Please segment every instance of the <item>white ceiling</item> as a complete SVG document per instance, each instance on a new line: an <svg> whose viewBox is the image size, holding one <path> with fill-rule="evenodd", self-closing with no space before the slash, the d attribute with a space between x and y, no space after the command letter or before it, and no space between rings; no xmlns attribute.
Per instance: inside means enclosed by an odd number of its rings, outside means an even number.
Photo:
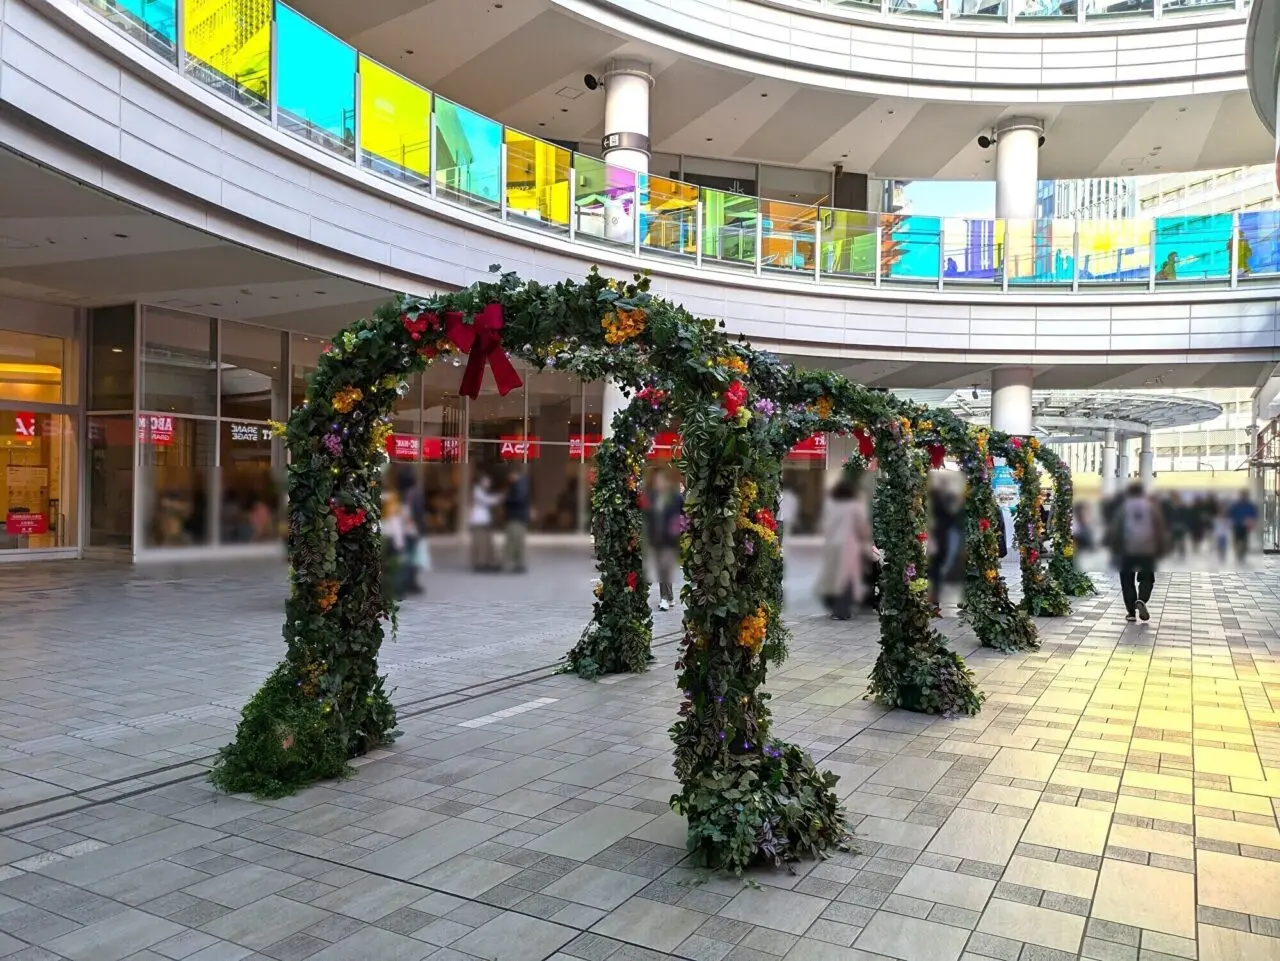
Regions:
<svg viewBox="0 0 1280 961"><path fill-rule="evenodd" d="M99 306L136 300L190 312L327 334L361 315L389 296L388 291L343 279L241 247L137 209L0 149L0 280L0 295L78 306Z"/></svg>
<svg viewBox="0 0 1280 961"><path fill-rule="evenodd" d="M597 142L603 133L604 92L587 93L581 79L613 57L635 56L652 62L656 77L651 106L651 141L655 152L740 159L825 169L838 162L850 170L903 179L992 179L993 155L976 146L976 137L1002 116L1032 112L1048 121L1040 174L1045 179L1173 172L1271 161L1275 144L1256 116L1246 91L1154 100L1071 105L964 104L866 96L755 77L637 43L570 16L544 0L379 0L375 3L352 3L348 0L297 0L296 6L364 52L448 98L532 134L566 141Z"/></svg>

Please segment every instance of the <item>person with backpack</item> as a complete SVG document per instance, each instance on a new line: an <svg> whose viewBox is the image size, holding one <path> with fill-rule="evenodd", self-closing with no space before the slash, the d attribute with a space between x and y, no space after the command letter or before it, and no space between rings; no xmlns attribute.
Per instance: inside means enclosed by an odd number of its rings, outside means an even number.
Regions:
<svg viewBox="0 0 1280 961"><path fill-rule="evenodd" d="M1109 531L1109 545L1119 570L1121 588L1126 610L1126 621L1132 623L1139 618L1144 622L1150 620L1149 603L1154 585L1157 561L1167 552L1168 536L1161 508L1144 490L1141 482L1134 482L1128 488L1114 515Z"/></svg>

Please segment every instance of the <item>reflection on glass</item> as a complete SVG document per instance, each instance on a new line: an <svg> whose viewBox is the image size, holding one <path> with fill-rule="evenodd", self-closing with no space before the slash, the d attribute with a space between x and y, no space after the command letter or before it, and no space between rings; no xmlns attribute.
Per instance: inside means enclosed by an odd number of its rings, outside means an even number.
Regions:
<svg viewBox="0 0 1280 961"><path fill-rule="evenodd" d="M221 330L221 361L219 368L221 387L221 413L223 417L263 421L284 416L282 357L282 337L280 332L224 320Z"/></svg>
<svg viewBox="0 0 1280 961"><path fill-rule="evenodd" d="M571 181L571 151L508 128L504 134L507 151L507 206L510 215L541 223L567 228L569 221L569 197Z"/></svg>
<svg viewBox="0 0 1280 961"><path fill-rule="evenodd" d="M1228 278L1230 271L1232 216L1228 213L1203 216L1160 217L1155 219L1155 247L1156 279L1157 283L1181 280L1211 280Z"/></svg>
<svg viewBox="0 0 1280 961"><path fill-rule="evenodd" d="M300 137L347 156L354 155L355 127L355 88L356 54L354 49L285 5L278 3L276 32L277 50L277 91L278 123L281 128Z"/></svg>
<svg viewBox="0 0 1280 961"><path fill-rule="evenodd" d="M637 206L637 180L635 172L608 164L603 161L579 154L574 157L574 173L577 180L575 194L575 229L578 235L630 246L634 243Z"/></svg>
<svg viewBox="0 0 1280 961"><path fill-rule="evenodd" d="M996 18L1003 19L1007 18L1008 9L1005 0L951 0L953 16L965 18Z"/></svg>
<svg viewBox="0 0 1280 961"><path fill-rule="evenodd" d="M217 382L213 350L213 322L208 318L145 307L143 315L143 390L141 408L152 411L205 415L215 415Z"/></svg>
<svg viewBox="0 0 1280 961"><path fill-rule="evenodd" d="M66 415L0 410L0 456L6 468L0 479L0 551L56 548L76 545L77 468L75 419Z"/></svg>
<svg viewBox="0 0 1280 961"><path fill-rule="evenodd" d="M169 415L141 415L137 426L141 479L139 497L143 510L144 546L161 548L204 545L211 543L215 432L215 422L191 420Z"/></svg>
<svg viewBox="0 0 1280 961"><path fill-rule="evenodd" d="M553 371L530 373L526 380L525 389L528 395L528 412L529 436L540 443L569 444L582 434L581 409L581 381L574 375Z"/></svg>
<svg viewBox="0 0 1280 961"><path fill-rule="evenodd" d="M280 522L283 487L278 465L283 463L280 441L273 439L271 429L268 425L224 420L221 425L219 481L221 494L219 517L220 544L272 543L281 539Z"/></svg>
<svg viewBox="0 0 1280 961"><path fill-rule="evenodd" d="M693 258L696 252L696 210L699 198L699 188L694 185L656 176L646 176L647 198L642 211L641 245L649 249Z"/></svg>
<svg viewBox="0 0 1280 961"><path fill-rule="evenodd" d="M889 12L897 14L940 16L942 12L942 0L887 0Z"/></svg>
<svg viewBox="0 0 1280 961"><path fill-rule="evenodd" d="M878 11L882 8L879 0L827 0L833 6L865 11Z"/></svg>
<svg viewBox="0 0 1280 961"><path fill-rule="evenodd" d="M1237 252L1238 275L1242 277L1280 274L1280 211L1252 211L1239 214L1239 242Z"/></svg>
<svg viewBox="0 0 1280 961"><path fill-rule="evenodd" d="M1078 0L1015 0L1015 14L1020 19L1029 19L1076 18Z"/></svg>
<svg viewBox="0 0 1280 961"><path fill-rule="evenodd" d="M1002 224L994 220L970 218L946 218L942 224L942 245L943 274L946 282L998 282L1003 263Z"/></svg>
<svg viewBox="0 0 1280 961"><path fill-rule="evenodd" d="M1087 0L1086 15L1089 19L1103 18L1111 16L1132 16L1136 14L1152 14L1154 7L1153 0Z"/></svg>
<svg viewBox="0 0 1280 961"><path fill-rule="evenodd" d="M756 197L729 193L718 190L704 188L701 193L704 207L703 232L703 258L724 262L754 265L756 252L756 226L759 215L759 202Z"/></svg>
<svg viewBox="0 0 1280 961"><path fill-rule="evenodd" d="M64 402L64 342L62 338L37 335L0 329L0 399L24 403L55 404Z"/></svg>
<svg viewBox="0 0 1280 961"><path fill-rule="evenodd" d="M130 548L132 543L134 442L138 432L134 415L122 416L89 416L87 428L86 481L88 488L89 531L88 546L106 548Z"/></svg>
<svg viewBox="0 0 1280 961"><path fill-rule="evenodd" d="M770 269L812 271L814 265L818 208L775 200L761 200L760 204L762 221L761 261L763 266Z"/></svg>
<svg viewBox="0 0 1280 961"><path fill-rule="evenodd" d="M319 357L328 344L322 338L306 335L292 334L290 348L291 377L290 408L295 408L305 400L310 376L314 373L318 366Z"/></svg>
<svg viewBox="0 0 1280 961"><path fill-rule="evenodd" d="M502 125L481 115L442 98L437 98L435 109L438 152L436 178L439 188L454 199L467 204L495 208L499 206L500 173L503 131Z"/></svg>
<svg viewBox="0 0 1280 961"><path fill-rule="evenodd" d="M881 256L885 278L917 281L938 280L940 265L942 219L934 217L923 217L900 214L883 214L881 218L882 243Z"/></svg>
<svg viewBox="0 0 1280 961"><path fill-rule="evenodd" d="M270 47L273 0L182 0L184 16L184 43L188 72L225 96L264 115L269 114L271 56Z"/></svg>
<svg viewBox="0 0 1280 961"><path fill-rule="evenodd" d="M1114 221L1080 221L1075 225L1078 235L1079 259L1078 276L1081 283L1110 282L1148 282L1151 263L1151 238L1152 222L1148 220L1118 220Z"/></svg>
<svg viewBox="0 0 1280 961"><path fill-rule="evenodd" d="M422 185L429 183L430 165L430 131L431 93L361 54L359 58L360 90L360 143L363 163L377 172Z"/></svg>
<svg viewBox="0 0 1280 961"><path fill-rule="evenodd" d="M846 276L875 277L877 252L875 231L878 224L878 215L832 208L821 208L822 228L822 273Z"/></svg>
<svg viewBox="0 0 1280 961"><path fill-rule="evenodd" d="M1003 265L1010 284L1043 284L1070 283L1072 279L1073 221L1043 219L1039 220L1010 220L998 222L1002 230Z"/></svg>
<svg viewBox="0 0 1280 961"><path fill-rule="evenodd" d="M88 409L101 411L122 410L132 411L134 406L135 306L131 304L93 309L89 312L89 345L88 350L89 372Z"/></svg>
<svg viewBox="0 0 1280 961"><path fill-rule="evenodd" d="M469 403L468 420L470 438L496 442L507 447L506 454L517 459L522 459L525 439L525 389L516 389L504 397L498 395L491 379L486 377L480 396ZM530 375L524 365L516 363L516 367L522 379L527 383Z"/></svg>
<svg viewBox="0 0 1280 961"><path fill-rule="evenodd" d="M535 457L531 452L527 467L532 501L531 528L536 531L560 533L572 533L582 530L582 501L580 491L584 470L578 451L565 444L540 443Z"/></svg>
<svg viewBox="0 0 1280 961"><path fill-rule="evenodd" d="M174 0L84 0L87 4L136 41L171 63L176 61L176 21Z"/></svg>

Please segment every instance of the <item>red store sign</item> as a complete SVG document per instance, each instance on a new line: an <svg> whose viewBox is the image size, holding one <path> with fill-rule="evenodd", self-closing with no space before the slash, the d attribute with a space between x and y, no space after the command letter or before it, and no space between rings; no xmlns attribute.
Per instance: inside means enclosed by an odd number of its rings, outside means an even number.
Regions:
<svg viewBox="0 0 1280 961"><path fill-rule="evenodd" d="M9 536L26 537L46 534L48 530L48 518L46 514L23 511L9 511L6 516L5 530Z"/></svg>
<svg viewBox="0 0 1280 961"><path fill-rule="evenodd" d="M419 438L413 435L394 433L388 436L386 443L387 453L392 460L401 462L406 461L417 461L421 458L422 446Z"/></svg>
<svg viewBox="0 0 1280 961"><path fill-rule="evenodd" d="M143 443L150 443L155 446L161 446L166 447L172 445L174 432L173 417L165 415L152 415L138 417L138 440Z"/></svg>
<svg viewBox="0 0 1280 961"><path fill-rule="evenodd" d="M37 425L36 414L29 412L14 412L15 424L15 433L18 438L26 440L30 440L37 437Z"/></svg>
<svg viewBox="0 0 1280 961"><path fill-rule="evenodd" d="M527 437L519 435L510 435L501 437L502 443L500 454L502 460L509 461L537 460L540 456L540 446L538 437Z"/></svg>
<svg viewBox="0 0 1280 961"><path fill-rule="evenodd" d="M424 461L433 462L456 462L460 460L461 448L461 441L455 438L427 437L422 439L421 446L421 456Z"/></svg>
<svg viewBox="0 0 1280 961"><path fill-rule="evenodd" d="M792 460L817 461L825 461L827 456L827 436L823 434L815 434L794 446L787 455L787 459Z"/></svg>

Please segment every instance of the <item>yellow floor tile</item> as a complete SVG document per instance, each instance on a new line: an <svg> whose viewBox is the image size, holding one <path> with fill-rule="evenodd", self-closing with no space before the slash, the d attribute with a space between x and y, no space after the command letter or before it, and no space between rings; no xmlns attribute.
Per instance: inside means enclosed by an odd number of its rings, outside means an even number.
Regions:
<svg viewBox="0 0 1280 961"><path fill-rule="evenodd" d="M1264 777L1259 759L1255 753L1218 748L1196 747L1194 751L1195 770L1199 773L1209 773L1260 780Z"/></svg>

